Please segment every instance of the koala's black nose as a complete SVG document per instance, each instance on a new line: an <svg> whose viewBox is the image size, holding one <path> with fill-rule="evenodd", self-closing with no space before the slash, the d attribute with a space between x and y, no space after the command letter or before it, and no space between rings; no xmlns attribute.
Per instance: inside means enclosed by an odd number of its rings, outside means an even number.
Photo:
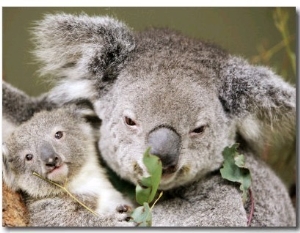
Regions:
<svg viewBox="0 0 300 233"><path fill-rule="evenodd" d="M50 143L46 142L45 142L41 145L40 150L40 152L41 158L44 163L47 167L53 167L58 166L61 162L61 157L58 155L56 153L53 147Z"/></svg>
<svg viewBox="0 0 300 233"><path fill-rule="evenodd" d="M157 156L161 159L164 171L165 170L166 170L176 166L178 162L179 157L181 140L179 135L173 130L167 127L159 127L150 132L148 139L148 143L151 148L151 149L150 153Z"/></svg>

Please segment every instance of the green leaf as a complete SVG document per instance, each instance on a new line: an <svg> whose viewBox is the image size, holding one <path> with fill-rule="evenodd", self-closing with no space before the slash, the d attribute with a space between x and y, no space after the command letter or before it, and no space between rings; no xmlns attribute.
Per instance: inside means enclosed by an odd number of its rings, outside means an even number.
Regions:
<svg viewBox="0 0 300 233"><path fill-rule="evenodd" d="M145 165L149 174L149 176L147 177L143 177L139 183L136 187L136 198L137 202L141 205L145 202L150 203L152 202L156 194L161 179L162 171L162 167L161 160L156 156L150 154L150 148L148 148L145 152L143 156L143 162Z"/></svg>
<svg viewBox="0 0 300 233"><path fill-rule="evenodd" d="M152 215L151 210L148 203L145 202L143 205L143 206L138 207L132 212L131 217L133 222L137 223L137 226L151 226L152 224Z"/></svg>
<svg viewBox="0 0 300 233"><path fill-rule="evenodd" d="M147 177L143 177L136 186L136 201L141 205L132 211L131 216L131 221L134 221L139 226L152 226L152 215L151 211L155 204L162 195L162 191L153 204L151 208L149 207L149 203L151 203L154 199L160 183L162 172L162 164L160 159L156 156L150 154L150 147L145 152L143 156L143 162L147 169L149 175Z"/></svg>
<svg viewBox="0 0 300 233"><path fill-rule="evenodd" d="M240 189L243 193L242 195L244 203L247 199L248 195L248 189L250 188L251 182L251 177L249 169L245 167L245 160L243 155L237 153L238 144L234 144L231 148L227 147L223 150L223 155L224 159L223 168L220 169L221 175L223 178L233 182L236 182L240 183Z"/></svg>
<svg viewBox="0 0 300 233"><path fill-rule="evenodd" d="M137 184L136 189L136 200L141 206L144 202L148 202L149 200L149 198L151 194L151 187L142 187L141 185Z"/></svg>
<svg viewBox="0 0 300 233"><path fill-rule="evenodd" d="M245 160L243 155L237 155L234 157L235 163L238 167L245 167Z"/></svg>
<svg viewBox="0 0 300 233"><path fill-rule="evenodd" d="M139 182L142 187L151 187L152 185L152 181L153 183L152 178L153 177L149 176L147 177L143 177L140 182Z"/></svg>

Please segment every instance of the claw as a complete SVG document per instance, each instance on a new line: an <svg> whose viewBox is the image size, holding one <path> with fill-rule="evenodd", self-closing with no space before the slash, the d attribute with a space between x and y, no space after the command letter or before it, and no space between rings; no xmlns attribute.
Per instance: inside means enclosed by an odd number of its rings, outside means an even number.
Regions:
<svg viewBox="0 0 300 233"><path fill-rule="evenodd" d="M130 206L126 205L120 205L117 207L117 211L120 213L127 213L131 211L132 209Z"/></svg>

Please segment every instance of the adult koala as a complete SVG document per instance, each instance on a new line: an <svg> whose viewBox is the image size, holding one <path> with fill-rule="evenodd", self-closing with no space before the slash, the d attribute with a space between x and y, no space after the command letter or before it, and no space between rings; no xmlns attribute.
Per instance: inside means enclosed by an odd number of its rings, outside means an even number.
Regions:
<svg viewBox="0 0 300 233"><path fill-rule="evenodd" d="M257 148L268 128L290 131L295 127L296 105L296 90L267 68L251 65L241 58L230 55L215 45L188 38L176 32L165 29L151 29L135 34L122 23L110 17L93 17L81 15L56 14L58 15L46 15L42 21L38 22L34 30L34 38L36 45L35 55L41 66L41 75L51 75L55 85L51 91L37 98L30 98L25 94L4 83L3 90L3 111L4 121L12 126L30 118L33 113L41 109L65 104L80 99L90 99L98 115L102 121L99 147L106 164L122 178L135 184L147 173L142 161L143 152L150 146L152 153L160 157L163 165L163 175L159 188L165 191L164 200L158 202L153 210L153 226L247 226L249 207L243 203L240 190L236 185L221 178L219 171L223 161L222 152L224 148L238 142L240 152L246 156L246 166L250 169L252 178L252 192L254 200L254 211L250 226L296 226L295 212L285 187L279 179L257 155Z"/></svg>

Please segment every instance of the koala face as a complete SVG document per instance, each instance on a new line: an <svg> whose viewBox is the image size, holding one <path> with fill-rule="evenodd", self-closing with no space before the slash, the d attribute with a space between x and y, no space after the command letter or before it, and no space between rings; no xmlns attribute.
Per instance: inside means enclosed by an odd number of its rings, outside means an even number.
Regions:
<svg viewBox="0 0 300 233"><path fill-rule="evenodd" d="M102 155L112 168L124 178L136 183L143 176L148 175L142 161L143 153L147 148L151 146L151 153L160 157L163 165L163 177L160 185L160 189L169 189L184 184L218 168L222 161L222 149L234 141L234 126L226 116L215 91L210 83L205 80L205 72L196 75L202 75L202 80L190 75L189 71L184 72L180 69L175 76L173 72L157 72L142 74L132 77L127 73L121 74L115 86L107 96L96 104L97 111L102 121L101 134L106 136L101 138L99 144Z"/></svg>
<svg viewBox="0 0 300 233"><path fill-rule="evenodd" d="M88 151L90 151L89 147L93 147L94 140L92 139L91 130L88 124L71 112L67 110L58 109L49 112L45 111L36 114L28 121L19 126L6 141L3 146L3 163L4 179L9 186L14 189L20 189L27 192L33 196L41 196L57 192L55 186L51 185L39 178L33 175L33 172L37 173L43 177L61 184L65 182L76 174L87 158Z"/></svg>

